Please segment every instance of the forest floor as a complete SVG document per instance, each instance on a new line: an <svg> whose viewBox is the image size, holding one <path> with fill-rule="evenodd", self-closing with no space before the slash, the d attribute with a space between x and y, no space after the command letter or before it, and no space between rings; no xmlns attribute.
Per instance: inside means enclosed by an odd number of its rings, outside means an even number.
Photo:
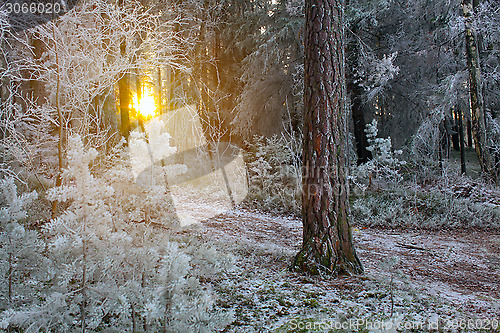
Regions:
<svg viewBox="0 0 500 333"><path fill-rule="evenodd" d="M180 233L212 245L220 251L232 254L235 259L235 268L222 279L210 282L218 294L217 306L224 310L235 310L235 320L225 332L379 332L413 331L417 332L440 331L497 331L500 318L500 233L484 231L440 231L369 228L353 228L357 251L365 270L365 275L333 278L328 276L312 277L288 271L288 266L301 245L302 225L300 219L235 208L198 223L185 227ZM189 210L207 210L207 202L194 203L191 198L182 202L190 203Z"/></svg>

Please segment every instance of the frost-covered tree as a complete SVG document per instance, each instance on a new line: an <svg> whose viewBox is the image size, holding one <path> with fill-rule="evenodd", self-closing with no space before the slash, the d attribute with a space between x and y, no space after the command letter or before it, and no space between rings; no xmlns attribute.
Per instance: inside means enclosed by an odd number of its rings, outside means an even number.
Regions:
<svg viewBox="0 0 500 333"><path fill-rule="evenodd" d="M467 64L469 76L469 84L470 100L472 123L472 131L476 150L483 172L493 181L498 183L500 175L500 168L497 167L493 156L488 146L488 139L489 133L487 132L485 110L482 90L481 67L479 61L479 53L476 32L474 25L475 12L472 0L463 0L462 6L465 22L465 32L466 38L465 45L467 56Z"/></svg>
<svg viewBox="0 0 500 333"><path fill-rule="evenodd" d="M18 59L15 55L15 49L28 47L29 43L21 36L13 34L3 6L0 10L0 132L0 176L26 180L28 178L25 171L32 169L36 161L37 149L44 145L40 137L33 136L40 124L48 125L44 121L46 113L27 109L24 107L26 99L21 90L23 83L23 67L18 65ZM36 179L37 185L42 184L43 188L43 181Z"/></svg>
<svg viewBox="0 0 500 333"><path fill-rule="evenodd" d="M368 145L367 149L372 153L373 157L372 159L360 165L353 169L349 178L363 191L373 186L375 181L379 178L387 182L396 183L402 181L403 177L401 176L400 169L407 162L398 158L402 154L401 150L393 151L392 142L390 137L386 138L382 138L378 137L378 125L375 119L371 123L366 125L365 131L367 137Z"/></svg>
<svg viewBox="0 0 500 333"><path fill-rule="evenodd" d="M0 288L0 309L5 310L15 306L27 304L36 300L40 290L48 277L39 270L49 263L43 255L45 246L40 234L34 230L30 230L25 224L26 218L28 217L27 210L30 204L37 196L36 192L27 193L19 195L15 182L13 178L9 178L0 180L0 264L0 274L3 282Z"/></svg>
<svg viewBox="0 0 500 333"><path fill-rule="evenodd" d="M380 25L380 20L386 16L389 11L388 4L384 1L359 1L346 1L346 26L347 30L346 39L347 46L346 51L346 72L348 93L351 105L351 112L357 157L357 164L365 163L372 158L371 152L367 150L368 142L364 129L370 115L369 106L376 98L381 96L385 89L389 88L389 84L398 72L398 68L394 64L395 53L391 55L384 54L376 51L376 38Z"/></svg>
<svg viewBox="0 0 500 333"><path fill-rule="evenodd" d="M279 1L273 4L262 0L255 12L248 14L253 30L241 43L247 46L248 53L242 61L242 72L239 79L242 85L242 90L238 98L238 103L235 109L236 117L233 123L236 129L247 140L251 142L254 135L263 135L267 137L292 129L292 135L299 140L302 125L303 55L302 33L304 20L303 1Z"/></svg>
<svg viewBox="0 0 500 333"><path fill-rule="evenodd" d="M20 329L32 332L56 331L63 332L74 330L93 332L104 330L118 332L129 330L134 332L143 331L154 332L163 331L210 332L227 326L232 314L213 311L214 298L209 287L200 283L199 277L203 275L218 274L231 266L231 260L212 249L195 244L185 245L169 240L167 232L154 232L149 225L152 221L135 221L124 207L123 201L130 196L116 179L116 172L108 177L96 177L90 172L89 165L97 156L97 150L84 148L81 137L69 137L68 165L63 174L63 185L49 190L49 199L67 202L66 208L61 215L43 226L43 237L45 241L43 256L46 264L32 267L38 274L32 283L38 287L36 298L28 302L9 304L1 314L0 324L3 329ZM10 205L9 212L2 210L2 216L18 218L17 214L20 198ZM141 210L141 202L137 200L131 208L135 210ZM161 217L154 217L156 224L165 223ZM27 246L25 250L31 252L31 260L35 251ZM152 200L152 193L144 193L148 200ZM13 230L17 238L19 230ZM5 247L6 254L12 249ZM129 169L127 175L133 174Z"/></svg>
<svg viewBox="0 0 500 333"><path fill-rule="evenodd" d="M12 91L20 97L11 102L13 112L5 119L19 123L6 136L17 150L25 155L17 158L28 171L27 177L39 178L45 188L54 185L60 169L64 164L63 157L66 138L73 133L81 135L85 143L101 151L108 149L116 143L119 121L116 116L115 86L124 74L153 67L167 67L184 68L180 60L184 55L179 50L182 40L175 35L172 28L176 21L176 15L166 8L161 13L150 10L139 2L129 3L120 8L114 1L81 1L76 7L57 19L31 29L8 40L4 38L2 51L9 51L5 61L11 72L11 82L19 82ZM122 40L126 41L125 54L119 49ZM17 140L15 135L24 136L24 140ZM130 114L133 122L136 115ZM137 43L138 35L143 39ZM22 143L20 148L16 141Z"/></svg>

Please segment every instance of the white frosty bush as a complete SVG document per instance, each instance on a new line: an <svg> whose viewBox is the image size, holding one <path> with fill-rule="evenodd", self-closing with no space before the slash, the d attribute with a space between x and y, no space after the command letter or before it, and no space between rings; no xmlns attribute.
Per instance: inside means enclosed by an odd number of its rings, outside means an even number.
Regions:
<svg viewBox="0 0 500 333"><path fill-rule="evenodd" d="M301 179L301 170L298 152L291 141L283 137L274 136L267 139L263 137L254 139L254 142L246 152L247 169L249 176L249 201L263 209L276 212L284 212L299 213L301 204L301 193L300 189Z"/></svg>
<svg viewBox="0 0 500 333"><path fill-rule="evenodd" d="M26 208L37 196L36 192L18 195L16 185L13 178L0 180L0 280L0 310L5 310L14 304L20 305L32 302L37 296L42 284L47 281L47 276L37 270L48 263L42 255L44 245L38 232L26 229L23 223L27 216Z"/></svg>
<svg viewBox="0 0 500 333"><path fill-rule="evenodd" d="M369 145L367 149L372 152L373 158L367 162L353 169L351 173L350 179L353 183L364 191L370 186L373 185L373 181L383 181L392 183L396 183L402 181L402 177L400 173L400 168L407 163L397 157L402 154L402 150L394 151L393 153L392 147L391 138L379 138L378 135L377 121L374 119L371 123L366 125L366 131Z"/></svg>
<svg viewBox="0 0 500 333"><path fill-rule="evenodd" d="M49 264L37 268L40 275L46 276L45 280L38 278L33 283L39 285L37 298L16 306L4 307L5 311L0 316L1 328L29 332L65 332L83 329L88 332L104 331L109 332L140 331L211 332L225 327L231 320L231 314L213 311L214 297L208 286L199 282L202 273L219 274L231 264L215 251L208 251L193 243L185 249L180 243L169 240L168 232L153 230L145 224L134 223L124 211L119 209L123 197L127 196L123 188L115 188L108 178L95 176L90 173L88 164L98 155L94 149L85 150L80 137L71 137L68 141L68 166L63 175L63 186L49 190L48 197L53 200L66 201L67 208L57 217L42 227L45 241L43 256ZM196 254L204 254L199 259Z"/></svg>
<svg viewBox="0 0 500 333"><path fill-rule="evenodd" d="M17 187L12 177L7 179L0 180L0 198L2 206L0 209L0 222L2 227L9 223L18 221L26 218L27 214L25 210L26 206L32 202L33 200L37 198L37 193L33 192L25 194L18 196L17 191Z"/></svg>
<svg viewBox="0 0 500 333"><path fill-rule="evenodd" d="M173 202L165 181L165 176L173 177L185 171L186 166L178 164L163 166L153 164L149 161L149 169L143 172L140 179L147 178L151 179L147 181L142 181L136 178L136 174L130 164L130 147L125 147L122 141L111 150L110 157L106 170L101 177L103 181L114 189L114 194L109 200L113 207L115 223L128 223L133 222L161 224L167 226L176 226L177 219ZM149 155L146 159L150 161Z"/></svg>
<svg viewBox="0 0 500 333"><path fill-rule="evenodd" d="M171 135L165 129L164 121L154 118L145 125L145 133L132 130L129 145L130 156L133 174L136 179L142 173L148 170L157 169L154 164L175 153L178 148L170 146ZM180 164L163 166L164 171L168 173L172 178L187 171L187 166Z"/></svg>
<svg viewBox="0 0 500 333"><path fill-rule="evenodd" d="M358 225L392 227L390 228L447 229L467 229L474 228L500 230L500 204L493 204L489 202L475 202L469 198L461 198L459 194L455 195L444 193L437 190L425 191L407 188L395 191L388 191L380 193L368 193L355 199L352 205L351 211Z"/></svg>

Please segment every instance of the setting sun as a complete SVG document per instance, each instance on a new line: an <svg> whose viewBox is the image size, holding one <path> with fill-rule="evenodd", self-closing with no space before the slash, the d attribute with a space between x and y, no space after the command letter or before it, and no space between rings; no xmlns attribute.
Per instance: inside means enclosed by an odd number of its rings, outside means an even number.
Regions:
<svg viewBox="0 0 500 333"><path fill-rule="evenodd" d="M145 88L142 92L142 97L138 102L136 96L134 101L134 105L136 105L136 110L137 114L147 119L155 116L157 111L157 107L155 101L154 92L150 87L149 89Z"/></svg>

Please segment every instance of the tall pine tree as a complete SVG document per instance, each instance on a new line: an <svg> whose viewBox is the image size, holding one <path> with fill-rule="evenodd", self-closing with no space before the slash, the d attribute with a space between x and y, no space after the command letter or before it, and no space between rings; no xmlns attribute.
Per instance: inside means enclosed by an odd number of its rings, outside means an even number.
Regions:
<svg viewBox="0 0 500 333"><path fill-rule="evenodd" d="M346 177L346 157L347 119L344 53L343 0L306 0L305 60L304 122L302 200L303 230L303 244L292 265L296 269L314 274L324 271L331 274L362 273L363 269L355 251L349 226L348 188Z"/></svg>

